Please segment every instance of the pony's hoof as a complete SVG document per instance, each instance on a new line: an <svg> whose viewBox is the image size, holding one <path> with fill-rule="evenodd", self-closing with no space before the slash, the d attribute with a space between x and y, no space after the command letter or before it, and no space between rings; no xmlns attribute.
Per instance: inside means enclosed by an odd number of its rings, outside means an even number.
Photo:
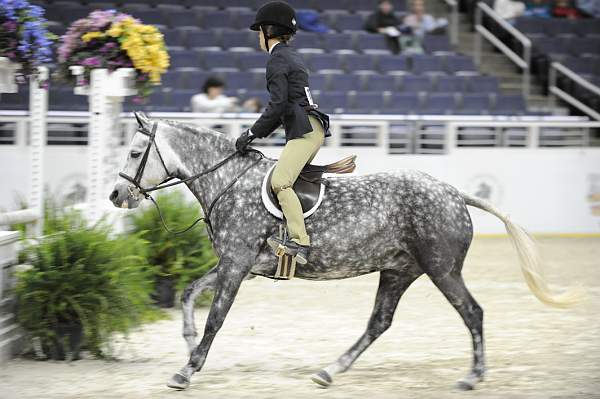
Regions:
<svg viewBox="0 0 600 399"><path fill-rule="evenodd" d="M456 385L459 390L467 391L469 390L473 390L475 386L472 382L464 380L459 380Z"/></svg>
<svg viewBox="0 0 600 399"><path fill-rule="evenodd" d="M189 387L190 383L190 382L189 378L179 373L175 373L171 378L167 384L167 386L174 389L183 390Z"/></svg>
<svg viewBox="0 0 600 399"><path fill-rule="evenodd" d="M331 376L324 370L320 370L320 371L316 373L311 376L311 380L322 387L326 388L330 386L333 382Z"/></svg>

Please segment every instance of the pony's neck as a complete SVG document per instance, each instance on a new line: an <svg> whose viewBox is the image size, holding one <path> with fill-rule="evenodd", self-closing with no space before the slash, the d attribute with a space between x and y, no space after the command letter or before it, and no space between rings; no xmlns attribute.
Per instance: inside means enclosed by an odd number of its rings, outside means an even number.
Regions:
<svg viewBox="0 0 600 399"><path fill-rule="evenodd" d="M178 179L184 179L207 170L235 152L235 145L232 139L221 133L205 128L195 128L177 123L170 122L166 124L172 128L168 134L171 151L179 158L177 170L172 172ZM206 212L212 201L241 170L250 161L244 157L235 157L216 170L186 184L199 201Z"/></svg>

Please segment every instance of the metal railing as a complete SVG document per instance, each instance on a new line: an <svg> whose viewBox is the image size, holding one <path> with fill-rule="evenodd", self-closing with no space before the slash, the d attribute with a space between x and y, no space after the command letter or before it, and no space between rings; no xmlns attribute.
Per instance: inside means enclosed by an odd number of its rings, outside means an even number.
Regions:
<svg viewBox="0 0 600 399"><path fill-rule="evenodd" d="M444 0L444 1L450 9L449 14L449 33L450 41L453 46L457 46L459 39L459 9L457 0Z"/></svg>
<svg viewBox="0 0 600 399"><path fill-rule="evenodd" d="M325 146L329 148L350 147L370 148L388 154L442 154L446 152L448 125L452 123L471 123L481 128L461 133L454 145L461 147L485 147L526 146L524 136L529 135L530 127L545 123L542 135L544 139L538 143L540 147L562 146L579 147L589 146L589 132L582 122L589 121L588 117L480 116L421 115L373 115L336 115L331 118L332 137L327 140ZM50 111L47 116L48 132L47 145L58 146L69 146L86 145L89 114L85 112L66 112ZM211 127L233 137L237 136L254 122L259 114L154 113L153 118L168 119L198 126ZM4 139L0 144L0 150L29 145L28 133L29 117L25 111L0 111L0 131ZM128 145L137 129L137 123L130 113L123 113L120 123L121 133L121 145ZM281 130L269 138L255 141L254 145L265 148L280 146L286 142ZM504 132L499 126L509 122L518 124L523 129ZM3 167L0 155L0 169Z"/></svg>
<svg viewBox="0 0 600 399"><path fill-rule="evenodd" d="M564 65L558 62L552 62L550 66L549 73L548 90L555 96L549 96L549 104L554 107L557 97L577 108L595 120L600 120L600 113L596 111L573 96L561 89L557 85L557 76L560 73L579 85L596 95L600 97L600 88L582 77Z"/></svg>
<svg viewBox="0 0 600 399"><path fill-rule="evenodd" d="M486 4L482 2L477 3L475 18L475 28L478 34L475 36L474 47L474 51L475 61L477 65L481 65L482 47L482 38L487 39L490 43L501 51L514 63L522 70L523 94L526 98L530 94L531 66L531 53L532 45L531 40L501 17ZM485 27L482 24L484 14L499 24L508 33L522 44L523 48L523 55L521 56L516 53Z"/></svg>

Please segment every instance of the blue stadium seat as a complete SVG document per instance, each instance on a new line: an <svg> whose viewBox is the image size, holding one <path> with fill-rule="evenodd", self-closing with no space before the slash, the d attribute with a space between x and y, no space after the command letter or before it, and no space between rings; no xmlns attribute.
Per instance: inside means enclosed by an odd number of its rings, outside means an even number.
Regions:
<svg viewBox="0 0 600 399"><path fill-rule="evenodd" d="M446 114L451 113L455 110L456 106L456 99L454 94L448 93L430 93L426 99L424 108L421 109L419 113L426 114Z"/></svg>
<svg viewBox="0 0 600 399"><path fill-rule="evenodd" d="M402 82L402 91L410 93L427 92L431 91L432 87L432 83L430 77L424 76L407 75L403 77Z"/></svg>
<svg viewBox="0 0 600 399"><path fill-rule="evenodd" d="M346 7L345 9L345 4L343 0L317 0L319 1L315 1L314 8L315 8L322 11L339 10L347 11Z"/></svg>
<svg viewBox="0 0 600 399"><path fill-rule="evenodd" d="M190 70L186 70L182 71L177 71L179 78L177 81L177 89L194 89L199 93L204 83L209 77L214 75L214 73L208 71Z"/></svg>
<svg viewBox="0 0 600 399"><path fill-rule="evenodd" d="M85 111L89 109L88 105L87 96L74 95L73 87L51 87L49 93L49 110L76 111Z"/></svg>
<svg viewBox="0 0 600 399"><path fill-rule="evenodd" d="M388 106L382 110L383 113L392 114L404 114L413 113L417 112L420 108L419 103L419 96L413 93L392 93Z"/></svg>
<svg viewBox="0 0 600 399"><path fill-rule="evenodd" d="M600 54L600 38L570 38L568 39L563 39L568 41L567 49L575 56L580 56L586 54L592 54L596 55Z"/></svg>
<svg viewBox="0 0 600 399"><path fill-rule="evenodd" d="M499 85L498 78L493 76L474 76L470 77L466 80L469 92L494 93L499 92Z"/></svg>
<svg viewBox="0 0 600 399"><path fill-rule="evenodd" d="M222 33L222 44L223 48L228 49L232 48L254 50L257 46L257 40L251 43L250 34L251 32L244 30L242 31L226 31ZM252 35L254 39L256 35Z"/></svg>
<svg viewBox="0 0 600 399"><path fill-rule="evenodd" d="M577 32L577 24L580 22L576 21L567 19L555 18L546 20L540 21L540 25L541 23L545 29L546 34L550 34L556 36L575 36Z"/></svg>
<svg viewBox="0 0 600 399"><path fill-rule="evenodd" d="M453 56L445 56L446 62L446 70L449 74L453 74L461 72L476 72L477 70L475 66L472 58L466 56L457 55Z"/></svg>
<svg viewBox="0 0 600 399"><path fill-rule="evenodd" d="M520 95L497 95L496 98L495 105L493 110L493 114L508 115L521 114L525 113L527 109L524 97Z"/></svg>
<svg viewBox="0 0 600 399"><path fill-rule="evenodd" d="M169 47L186 47L185 35L185 31L177 29L164 29L160 31L164 35L165 44Z"/></svg>
<svg viewBox="0 0 600 399"><path fill-rule="evenodd" d="M545 30L544 26L540 23L541 19L537 18L529 17L520 17L516 19L515 27L521 32L528 36L545 36Z"/></svg>
<svg viewBox="0 0 600 399"><path fill-rule="evenodd" d="M211 30L196 30L187 32L186 39L185 38L186 47L192 48L219 49L220 46L216 32Z"/></svg>
<svg viewBox="0 0 600 399"><path fill-rule="evenodd" d="M233 15L230 11L222 10L224 11L219 10L217 11L207 11L201 14L202 20L202 27L205 29L226 29L234 27L233 21Z"/></svg>
<svg viewBox="0 0 600 399"><path fill-rule="evenodd" d="M346 33L326 33L323 38L323 45L326 50L332 52L336 52L342 51L346 52L350 51L354 51L353 40L353 35Z"/></svg>
<svg viewBox="0 0 600 399"><path fill-rule="evenodd" d="M170 70L161 76L161 83L162 87L167 88L176 88L177 86L178 81L180 77L180 73L177 72L172 70Z"/></svg>
<svg viewBox="0 0 600 399"><path fill-rule="evenodd" d="M170 26L175 27L200 27L200 22L198 16L195 12L185 11L177 11L169 10L168 12L164 12L164 15Z"/></svg>
<svg viewBox="0 0 600 399"><path fill-rule="evenodd" d="M581 36L586 37L596 36L600 36L600 25L598 22L598 18L591 18L587 19L583 19L577 20L576 29L576 33Z"/></svg>
<svg viewBox="0 0 600 399"><path fill-rule="evenodd" d="M238 9L244 9L251 10L254 6L256 2L255 1L247 0L219 0L215 2L218 6L220 8L229 9L233 8Z"/></svg>
<svg viewBox="0 0 600 399"><path fill-rule="evenodd" d="M161 12L154 10L135 10L131 11L131 15L135 18L140 20L143 24L162 25L166 25L170 22L165 19Z"/></svg>
<svg viewBox="0 0 600 399"><path fill-rule="evenodd" d="M335 29L339 31L363 31L364 20L362 16L357 14L338 14L335 20Z"/></svg>
<svg viewBox="0 0 600 399"><path fill-rule="evenodd" d="M340 112L348 108L348 100L346 92L338 92L330 91L328 92L322 92L317 96L316 101L319 105L319 109L323 110L325 112Z"/></svg>
<svg viewBox="0 0 600 399"><path fill-rule="evenodd" d="M442 61L442 57L430 55L412 55L412 69L414 73L421 73L440 72L440 73L444 71Z"/></svg>
<svg viewBox="0 0 600 399"><path fill-rule="evenodd" d="M256 75L251 72L230 72L226 73L223 73L222 76L225 83L227 89L234 90L242 89L253 90L255 87L255 81Z"/></svg>
<svg viewBox="0 0 600 399"><path fill-rule="evenodd" d="M165 107L164 111L185 112L191 111L191 107L190 103L191 97L199 92L195 90L178 90L170 93L170 104L166 107Z"/></svg>
<svg viewBox="0 0 600 399"><path fill-rule="evenodd" d="M343 67L342 60L340 56L336 54L314 54L310 57L309 64L311 71L328 70L336 70L343 71Z"/></svg>
<svg viewBox="0 0 600 399"><path fill-rule="evenodd" d="M0 105L0 109L5 110L22 110L29 109L29 88L24 86L16 93L2 93L0 98L1 100Z"/></svg>
<svg viewBox="0 0 600 399"><path fill-rule="evenodd" d="M572 44L578 40L555 37L538 37L533 39L534 51L536 52L543 53L564 54L568 54Z"/></svg>
<svg viewBox="0 0 600 399"><path fill-rule="evenodd" d="M357 92L354 99L350 112L355 113L375 113L382 109L384 105L384 98L382 92Z"/></svg>
<svg viewBox="0 0 600 399"><path fill-rule="evenodd" d="M169 52L171 66L174 68L187 67L200 67L200 60L198 56L198 52L191 50L173 50Z"/></svg>
<svg viewBox="0 0 600 399"><path fill-rule="evenodd" d="M409 70L408 61L408 57L401 55L380 55L378 58L378 68L381 73L394 74L401 74L405 73Z"/></svg>
<svg viewBox="0 0 600 399"><path fill-rule="evenodd" d="M235 27L238 29L248 30L249 26L254 22L256 13L253 11L238 11L235 16ZM256 36L258 35L257 33Z"/></svg>
<svg viewBox="0 0 600 399"><path fill-rule="evenodd" d="M327 90L327 82L329 75L317 74L311 74L309 78L309 85L311 92L318 91L322 91Z"/></svg>
<svg viewBox="0 0 600 399"><path fill-rule="evenodd" d="M268 59L268 55L261 51L262 52L242 53L239 54L239 64L242 70L261 69L265 69Z"/></svg>
<svg viewBox="0 0 600 399"><path fill-rule="evenodd" d="M380 34L374 34L367 33L357 36L357 46L358 50L368 54L371 53L390 53L389 49L385 41L385 37Z"/></svg>
<svg viewBox="0 0 600 399"><path fill-rule="evenodd" d="M341 74L333 74L330 79L330 86L331 90L336 91L343 91L345 92L353 90L359 90L360 88L358 82L357 75Z"/></svg>
<svg viewBox="0 0 600 399"><path fill-rule="evenodd" d="M455 112L462 114L475 114L473 115L488 114L491 108L490 96L487 94L464 94L462 97L462 105L459 111Z"/></svg>
<svg viewBox="0 0 600 399"><path fill-rule="evenodd" d="M207 52L203 52L202 55L203 60L203 64L206 70L223 71L233 71L238 70L238 65L236 57L236 54L227 52L218 52L211 51Z"/></svg>
<svg viewBox="0 0 600 399"><path fill-rule="evenodd" d="M319 2L318 1L308 0L287 0L288 4L289 4L296 9L314 9L315 7L315 2Z"/></svg>
<svg viewBox="0 0 600 399"><path fill-rule="evenodd" d="M300 32L296 34L292 42L291 41L292 46L298 49L311 49L323 51L323 46L321 42L321 38L319 34L313 33L304 33Z"/></svg>
<svg viewBox="0 0 600 399"><path fill-rule="evenodd" d="M268 92L265 90L247 90L242 97L242 102L246 100L247 99L255 97L258 98L263 105L266 106L269 102L270 97Z"/></svg>
<svg viewBox="0 0 600 399"><path fill-rule="evenodd" d="M444 35L427 35L424 39L423 46L426 52L430 53L437 52L451 52L452 48L449 41L448 36Z"/></svg>
<svg viewBox="0 0 600 399"><path fill-rule="evenodd" d="M395 77L388 75L366 75L367 80L366 83L366 90L373 91L394 91L396 88Z"/></svg>
<svg viewBox="0 0 600 399"><path fill-rule="evenodd" d="M349 73L357 71L374 71L374 57L368 55L360 54L348 54L344 56L344 62L346 70Z"/></svg>
<svg viewBox="0 0 600 399"><path fill-rule="evenodd" d="M465 86L465 78L462 76L455 76L452 75L448 76L439 76L437 82L436 88L437 92L444 92L449 93L460 92L465 91L466 87Z"/></svg>

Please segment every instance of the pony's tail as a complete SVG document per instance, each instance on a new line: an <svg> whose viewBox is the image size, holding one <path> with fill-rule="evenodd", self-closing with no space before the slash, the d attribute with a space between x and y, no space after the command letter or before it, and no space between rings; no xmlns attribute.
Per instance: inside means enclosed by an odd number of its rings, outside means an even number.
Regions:
<svg viewBox="0 0 600 399"><path fill-rule="evenodd" d="M532 236L529 235L525 229L510 220L508 216L503 214L491 204L483 200L476 198L464 193L460 193L466 204L483 210L492 214L502 220L505 226L509 236L519 256L521 269L528 287L537 298L543 303L550 306L561 308L569 308L581 303L585 296L584 290L580 287L571 289L562 293L556 293L549 287L545 279L541 265L541 260L538 248Z"/></svg>

